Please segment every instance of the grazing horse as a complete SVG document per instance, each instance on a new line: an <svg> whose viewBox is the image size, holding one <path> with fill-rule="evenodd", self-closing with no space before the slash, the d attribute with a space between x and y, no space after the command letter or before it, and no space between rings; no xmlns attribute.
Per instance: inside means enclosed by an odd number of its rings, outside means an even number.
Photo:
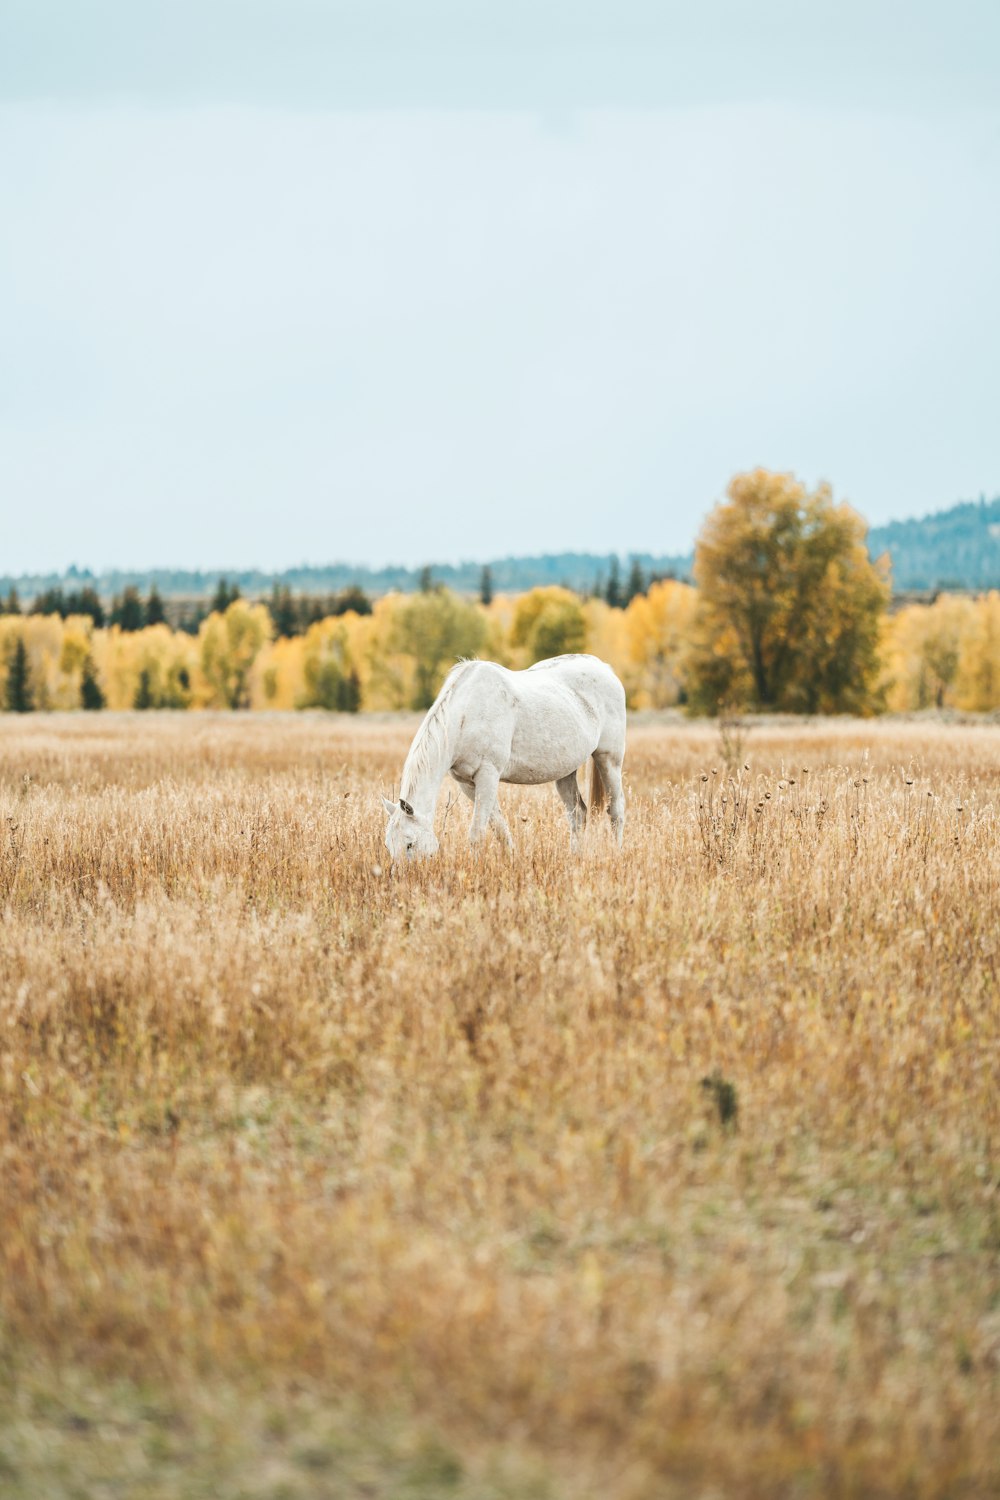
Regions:
<svg viewBox="0 0 1000 1500"><path fill-rule="evenodd" d="M382 798L389 821L384 841L392 857L433 854L439 847L432 823L439 790L448 772L474 804L469 842L476 843L489 825L510 848L512 837L496 800L500 781L525 786L554 781L568 813L573 848L587 820L587 806L578 789L577 770L591 756L590 811L606 807L620 847L625 814L621 772L625 746L625 691L609 665L589 654L568 654L538 662L527 670L513 671L491 661L462 661L450 672L412 742L403 768L399 803Z"/></svg>

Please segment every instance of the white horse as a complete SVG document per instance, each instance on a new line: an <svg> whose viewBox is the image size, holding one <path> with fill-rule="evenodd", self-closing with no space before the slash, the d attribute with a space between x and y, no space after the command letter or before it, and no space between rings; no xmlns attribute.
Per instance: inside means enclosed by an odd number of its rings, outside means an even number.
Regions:
<svg viewBox="0 0 1000 1500"><path fill-rule="evenodd" d="M513 840L496 800L500 781L526 786L554 781L568 813L573 848L587 820L587 807L578 788L576 771L591 756L590 809L594 813L606 805L619 846L622 840L624 809L621 770L625 746L625 691L619 679L608 665L590 654L571 654L544 660L523 671L513 671L493 662L463 661L451 671L416 734L404 763L399 803L382 798L389 821L384 841L392 857L432 854L439 848L432 821L440 787L448 772L474 803L469 842L476 843L490 825L509 848Z"/></svg>

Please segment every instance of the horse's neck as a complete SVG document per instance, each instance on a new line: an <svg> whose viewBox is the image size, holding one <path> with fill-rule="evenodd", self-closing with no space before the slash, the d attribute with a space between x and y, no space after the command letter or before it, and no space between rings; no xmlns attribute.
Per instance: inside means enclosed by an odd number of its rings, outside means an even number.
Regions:
<svg viewBox="0 0 1000 1500"><path fill-rule="evenodd" d="M401 782L401 797L412 805L419 814L433 816L441 783L450 765L449 738L443 712L440 708L436 714L425 719L410 749L403 768Z"/></svg>

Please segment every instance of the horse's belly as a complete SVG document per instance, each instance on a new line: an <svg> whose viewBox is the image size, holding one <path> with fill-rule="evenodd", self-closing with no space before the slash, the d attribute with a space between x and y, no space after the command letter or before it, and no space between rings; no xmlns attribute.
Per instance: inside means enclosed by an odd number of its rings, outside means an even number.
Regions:
<svg viewBox="0 0 1000 1500"><path fill-rule="evenodd" d="M512 740L510 759L501 774L505 782L524 785L539 784L557 780L573 772L585 762L597 745L598 731L596 725L569 715L559 715L553 722L519 727Z"/></svg>

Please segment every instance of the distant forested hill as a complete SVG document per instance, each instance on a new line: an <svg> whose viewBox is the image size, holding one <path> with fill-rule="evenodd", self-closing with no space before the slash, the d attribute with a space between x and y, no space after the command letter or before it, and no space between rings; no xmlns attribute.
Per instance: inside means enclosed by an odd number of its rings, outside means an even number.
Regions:
<svg viewBox="0 0 1000 1500"><path fill-rule="evenodd" d="M274 586L288 587L298 594L328 595L354 584L377 596L391 590L414 591L420 587L427 568L386 567L378 570L340 562L317 566L304 565L279 572L225 569L201 570L156 569L94 573L74 568L60 575L0 575L0 592L13 586L26 602L47 589L93 586L102 597L110 598L131 585L145 591L154 585L164 598L207 598L215 592L220 576L239 587L245 597L268 595ZM565 553L527 557L508 557L488 562L492 589L497 593L517 593L543 584L562 584L585 593L606 584L615 562L612 554ZM480 591L484 563L430 564L431 581L468 594ZM690 576L691 556L631 554L616 561L623 579L635 557L645 576Z"/></svg>
<svg viewBox="0 0 1000 1500"><path fill-rule="evenodd" d="M247 597L264 597L277 585L303 595L329 595L356 584L373 596L392 590L415 591L425 579L426 569L397 567L374 569L343 563L300 567L274 573L257 570L150 570L91 572L74 568L60 575L0 575L0 592L14 587L26 603L47 589L91 586L109 600L131 584L145 591L154 585L164 598L207 599L214 593L221 574ZM888 551L892 560L895 591L949 588L976 590L1000 587L1000 497L988 501L966 502L928 516L872 528L868 548L874 557ZM566 553L502 558L488 563L493 591L515 593L543 584L563 584L582 592L603 591L616 565L623 580L635 560L645 577L670 576L686 579L691 577L692 555L619 554ZM432 581L471 595L480 590L484 565L480 562L430 565Z"/></svg>
<svg viewBox="0 0 1000 1500"><path fill-rule="evenodd" d="M989 501L967 502L922 518L896 522L870 530L868 541L872 557L888 551L892 560L892 581L895 590L953 588L976 590L1000 587L1000 497Z"/></svg>

